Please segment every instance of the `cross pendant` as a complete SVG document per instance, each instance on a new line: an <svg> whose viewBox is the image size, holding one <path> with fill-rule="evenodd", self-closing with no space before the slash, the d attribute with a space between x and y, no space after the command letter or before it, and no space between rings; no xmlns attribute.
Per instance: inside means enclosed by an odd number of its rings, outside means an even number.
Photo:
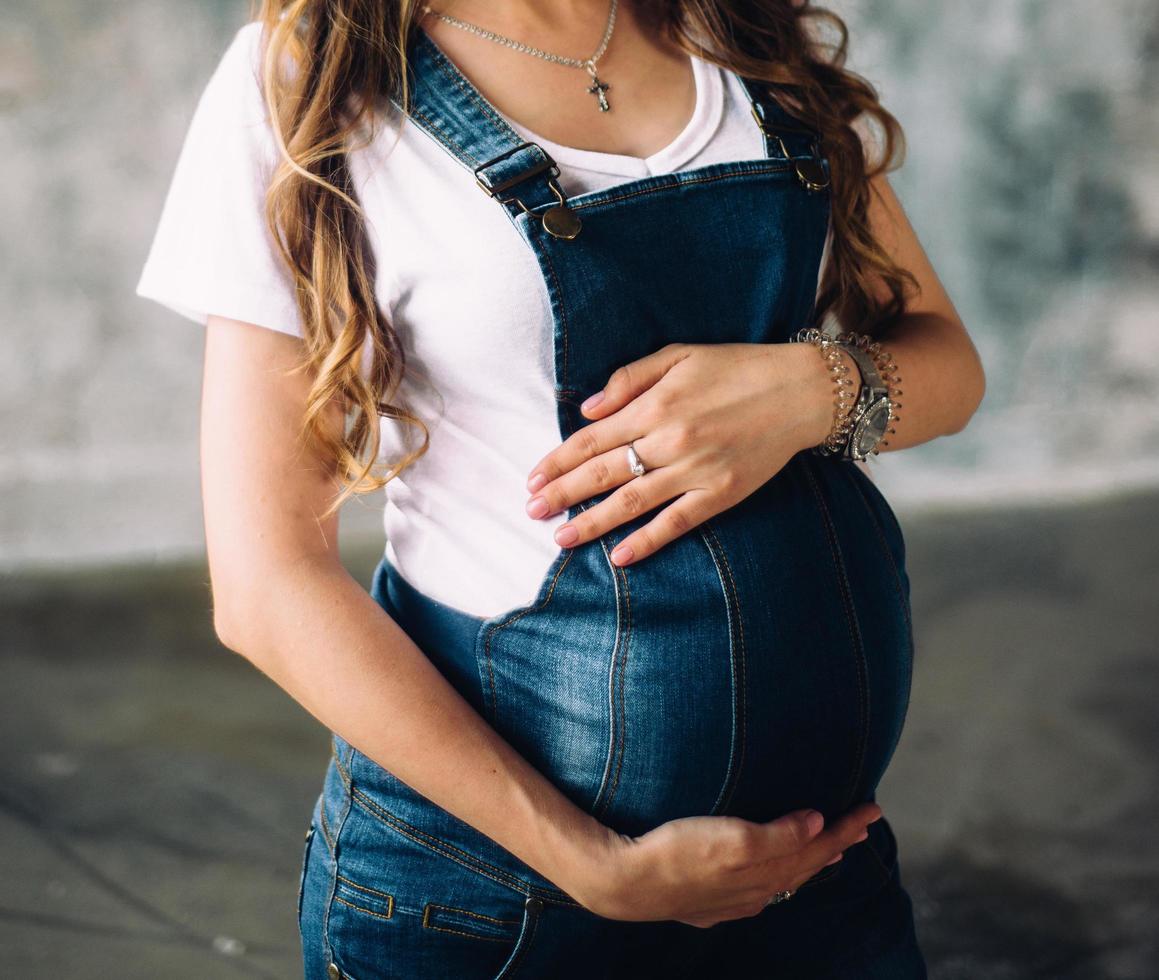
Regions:
<svg viewBox="0 0 1159 980"><path fill-rule="evenodd" d="M599 104L599 111L606 112L611 109L605 93L610 87L610 84L601 82L596 75L592 73L593 84L586 90L597 97Z"/></svg>

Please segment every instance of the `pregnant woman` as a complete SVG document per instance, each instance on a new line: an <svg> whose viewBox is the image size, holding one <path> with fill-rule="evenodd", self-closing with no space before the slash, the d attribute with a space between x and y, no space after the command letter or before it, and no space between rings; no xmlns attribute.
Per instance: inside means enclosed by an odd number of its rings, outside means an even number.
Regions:
<svg viewBox="0 0 1159 980"><path fill-rule="evenodd" d="M332 733L332 755L307 831L297 911L307 979L660 977L915 978L926 976L892 831L873 797L900 737L910 692L913 646L903 535L865 460L962 430L983 397L980 359L884 176L903 136L866 81L844 68L844 24L807 2L612 0L270 0L226 52L196 111L138 291L207 324L201 430L206 531L217 634L296 699ZM386 548L367 591L339 562L338 504L384 486Z"/></svg>

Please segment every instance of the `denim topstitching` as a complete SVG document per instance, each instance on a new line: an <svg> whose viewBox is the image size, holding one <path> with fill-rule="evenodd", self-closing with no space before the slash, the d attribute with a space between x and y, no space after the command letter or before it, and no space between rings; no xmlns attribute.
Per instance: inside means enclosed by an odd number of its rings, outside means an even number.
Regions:
<svg viewBox="0 0 1159 980"><path fill-rule="evenodd" d="M746 738L746 721L745 716L747 699L746 656L742 614L738 592L725 549L716 534L714 526L709 518L701 524L701 537L716 567L725 602L729 634L730 663L733 692L733 717L730 755L725 777L717 798L710 811L711 815L726 811L743 769Z"/></svg>
<svg viewBox="0 0 1159 980"><path fill-rule="evenodd" d="M803 469L817 505L829 547L847 621L855 663L860 714L860 737L855 765L847 788L845 810L853 805L856 788L861 776L869 736L868 673L860 627L853 602L836 532L829 509L812 467L816 465L806 452L798 456L804 463Z"/></svg>

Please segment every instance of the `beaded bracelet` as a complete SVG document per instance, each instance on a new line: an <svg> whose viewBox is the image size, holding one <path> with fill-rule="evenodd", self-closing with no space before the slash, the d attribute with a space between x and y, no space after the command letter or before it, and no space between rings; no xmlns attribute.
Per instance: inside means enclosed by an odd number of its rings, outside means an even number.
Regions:
<svg viewBox="0 0 1159 980"><path fill-rule="evenodd" d="M799 342L810 342L817 346L828 363L835 382L834 425L828 436L813 450L825 456L842 452L848 441L853 425L849 414L858 396L849 390L858 383L849 378L850 371L837 350L842 347L856 346L870 355L888 391L890 406L887 428L888 433L897 434L891 424L901 417L895 412L902 404L896 398L904 392L897 386L901 379L891 355L869 335L852 332L844 332L831 336L816 327L801 328L791 340ZM880 446L888 445L888 439L882 438ZM879 448L873 448L873 455L879 454Z"/></svg>
<svg viewBox="0 0 1159 980"><path fill-rule="evenodd" d="M791 340L798 342L810 342L816 346L827 364L827 369L833 379L835 387L834 408L834 421L830 432L816 449L833 454L839 452L846 443L852 429L849 413L857 399L857 393L853 389L860 383L850 377L849 367L840 355L839 346L835 340L816 328L802 328Z"/></svg>

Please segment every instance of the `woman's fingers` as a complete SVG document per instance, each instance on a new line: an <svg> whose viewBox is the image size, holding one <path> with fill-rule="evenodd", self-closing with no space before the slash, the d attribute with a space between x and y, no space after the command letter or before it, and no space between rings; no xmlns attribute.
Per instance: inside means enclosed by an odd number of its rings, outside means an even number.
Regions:
<svg viewBox="0 0 1159 980"><path fill-rule="evenodd" d="M699 916L678 920L689 924L706 928L721 922L760 914L771 903L770 898L780 891L785 890L795 893L821 869L812 867L809 871L799 874L788 883L782 881L767 885L757 898L741 903L733 902L724 908L703 912ZM838 852L820 867L825 867L843 860L844 852Z"/></svg>
<svg viewBox="0 0 1159 980"><path fill-rule="evenodd" d="M527 509L530 516L540 518L560 512L572 504L589 498L635 479L630 469L626 449L627 443L623 442L608 450L600 453L562 474L543 486L527 503ZM536 509L537 500L543 500L543 505ZM645 458L650 471L656 470ZM637 446L642 457L645 450ZM655 483L654 477L649 482L649 487ZM591 444L599 445L599 439Z"/></svg>
<svg viewBox="0 0 1159 980"><path fill-rule="evenodd" d="M687 522L695 518L699 521L710 515L701 516L706 492L697 490L683 491L678 475L669 468L661 468L629 480L598 503L582 511L572 520L559 526L555 533L555 539L561 546L573 547L594 539L675 497L679 506L677 513L664 519L662 525L669 524L673 529L683 527L687 531L692 525Z"/></svg>
<svg viewBox="0 0 1159 980"><path fill-rule="evenodd" d="M660 914L650 916L703 925L759 913L777 892L795 892L824 867L842 860L846 849L866 837L866 825L882 815L877 803L864 803L835 818L826 828L822 814L804 808L763 823L724 816L699 816L674 819L635 838L625 838L619 874L612 876L612 887L593 911L611 918L633 920L650 918L644 910L650 907Z"/></svg>
<svg viewBox="0 0 1159 980"><path fill-rule="evenodd" d="M598 456L618 449L622 452L629 441L643 437L644 433L636 411L629 409L592 422L573 433L554 449L539 460L528 475L527 490L531 493L542 493L550 484Z"/></svg>
<svg viewBox="0 0 1159 980"><path fill-rule="evenodd" d="M623 539L612 551L611 557L616 566L624 566L648 557L722 510L727 505L707 490L696 489L684 492L652 519Z"/></svg>
<svg viewBox="0 0 1159 980"><path fill-rule="evenodd" d="M799 855L802 868L807 869L809 877L818 870L832 862L833 858L841 855L850 847L866 839L868 835L867 825L880 817L881 811L877 804L868 804L858 806L838 818L803 847Z"/></svg>
<svg viewBox="0 0 1159 980"><path fill-rule="evenodd" d="M590 418L602 418L626 405L660 380L674 366L692 353L693 348L687 344L671 343L642 358L620 367L612 372L602 390L589 396L581 405L581 410Z"/></svg>
<svg viewBox="0 0 1159 980"><path fill-rule="evenodd" d="M784 814L776 819L759 824L763 838L760 842L765 859L791 856L800 852L821 833L824 827L824 816L815 810L798 810Z"/></svg>

